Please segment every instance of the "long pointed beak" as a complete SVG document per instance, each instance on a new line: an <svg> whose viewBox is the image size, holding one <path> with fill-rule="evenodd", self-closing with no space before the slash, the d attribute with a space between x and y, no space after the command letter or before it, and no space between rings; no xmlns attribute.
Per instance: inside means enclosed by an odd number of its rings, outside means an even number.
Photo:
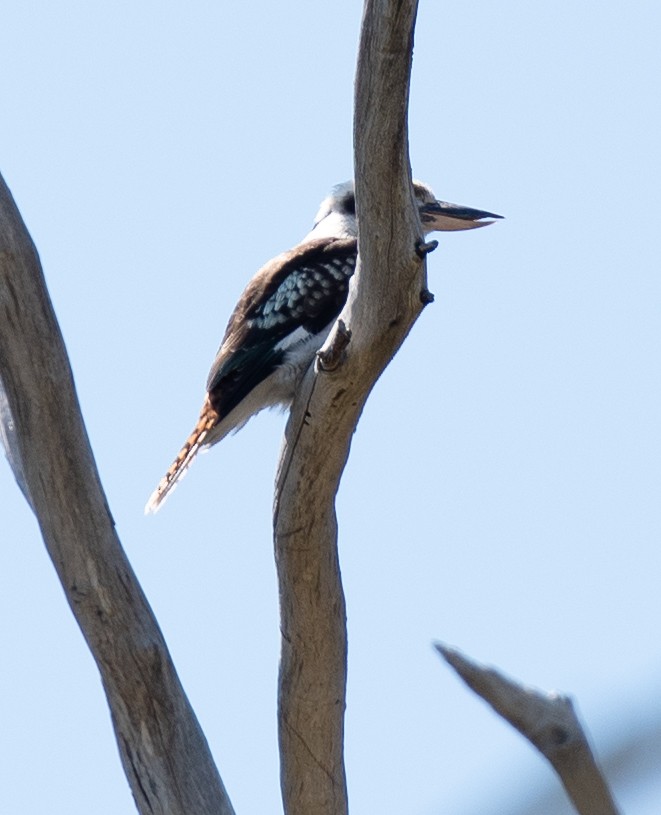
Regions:
<svg viewBox="0 0 661 815"><path fill-rule="evenodd" d="M423 227L425 232L466 230L485 226L494 223L495 220L503 218L503 216L488 212L441 201L435 202L423 205L420 209L420 215Z"/></svg>

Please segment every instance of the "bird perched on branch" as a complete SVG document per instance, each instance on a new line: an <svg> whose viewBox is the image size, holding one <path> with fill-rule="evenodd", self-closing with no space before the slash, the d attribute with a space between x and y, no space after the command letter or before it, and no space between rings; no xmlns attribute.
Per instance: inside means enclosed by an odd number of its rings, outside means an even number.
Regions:
<svg viewBox="0 0 661 815"><path fill-rule="evenodd" d="M199 450L208 448L245 424L249 418L266 407L290 404L297 387L346 302L349 283L356 267L358 231L353 181L336 186L322 203L311 231L298 245L274 258L259 270L246 287L231 316L207 381L207 392L197 424L146 504L145 513L155 513L186 472ZM464 230L488 225L502 216L437 200L428 185L414 181L414 191L424 232Z"/></svg>

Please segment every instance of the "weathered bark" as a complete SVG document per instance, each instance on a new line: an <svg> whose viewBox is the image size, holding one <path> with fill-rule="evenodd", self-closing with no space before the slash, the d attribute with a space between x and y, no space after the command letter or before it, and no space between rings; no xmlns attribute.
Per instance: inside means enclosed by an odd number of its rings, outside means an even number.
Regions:
<svg viewBox="0 0 661 815"><path fill-rule="evenodd" d="M0 376L6 395L5 418L13 417L11 452L17 472L39 523L44 541L74 614L98 666L110 708L122 762L139 811L145 815L229 815L233 811L202 732L178 678L159 627L117 537L80 412L66 350L46 288L37 252L4 181L0 178Z"/></svg>
<svg viewBox="0 0 661 815"><path fill-rule="evenodd" d="M344 597L338 560L335 497L350 448L352 435L371 389L413 325L426 301L425 265L415 250L422 233L413 199L408 148L407 114L413 31L417 6L415 0L366 0L357 68L354 139L360 258L346 306L321 355L322 363L309 373L292 407L277 478L274 511L274 539L280 591L282 650L279 683L279 729L282 791L286 815L342 815L348 811L343 750L347 647Z"/></svg>

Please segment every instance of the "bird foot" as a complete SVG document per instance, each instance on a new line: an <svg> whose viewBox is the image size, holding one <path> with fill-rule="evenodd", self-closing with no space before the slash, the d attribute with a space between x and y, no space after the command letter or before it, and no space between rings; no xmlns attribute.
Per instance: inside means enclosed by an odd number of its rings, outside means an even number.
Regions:
<svg viewBox="0 0 661 815"><path fill-rule="evenodd" d="M419 258L423 259L431 252L435 250L438 246L438 241L434 240L426 242L420 240L416 244L415 249L417 254Z"/></svg>

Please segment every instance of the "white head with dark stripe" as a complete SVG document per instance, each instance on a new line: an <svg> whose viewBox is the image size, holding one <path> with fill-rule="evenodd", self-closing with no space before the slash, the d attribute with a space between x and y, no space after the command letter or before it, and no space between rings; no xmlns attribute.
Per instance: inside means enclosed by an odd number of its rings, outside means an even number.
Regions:
<svg viewBox="0 0 661 815"><path fill-rule="evenodd" d="M438 200L429 186L419 181L414 181L413 186L415 197L419 204L420 216L424 232L467 230L489 225L502 216L489 212L475 209ZM306 236L305 241L327 237L350 238L358 235L354 186L353 180L335 186L330 194L322 201L311 232Z"/></svg>

